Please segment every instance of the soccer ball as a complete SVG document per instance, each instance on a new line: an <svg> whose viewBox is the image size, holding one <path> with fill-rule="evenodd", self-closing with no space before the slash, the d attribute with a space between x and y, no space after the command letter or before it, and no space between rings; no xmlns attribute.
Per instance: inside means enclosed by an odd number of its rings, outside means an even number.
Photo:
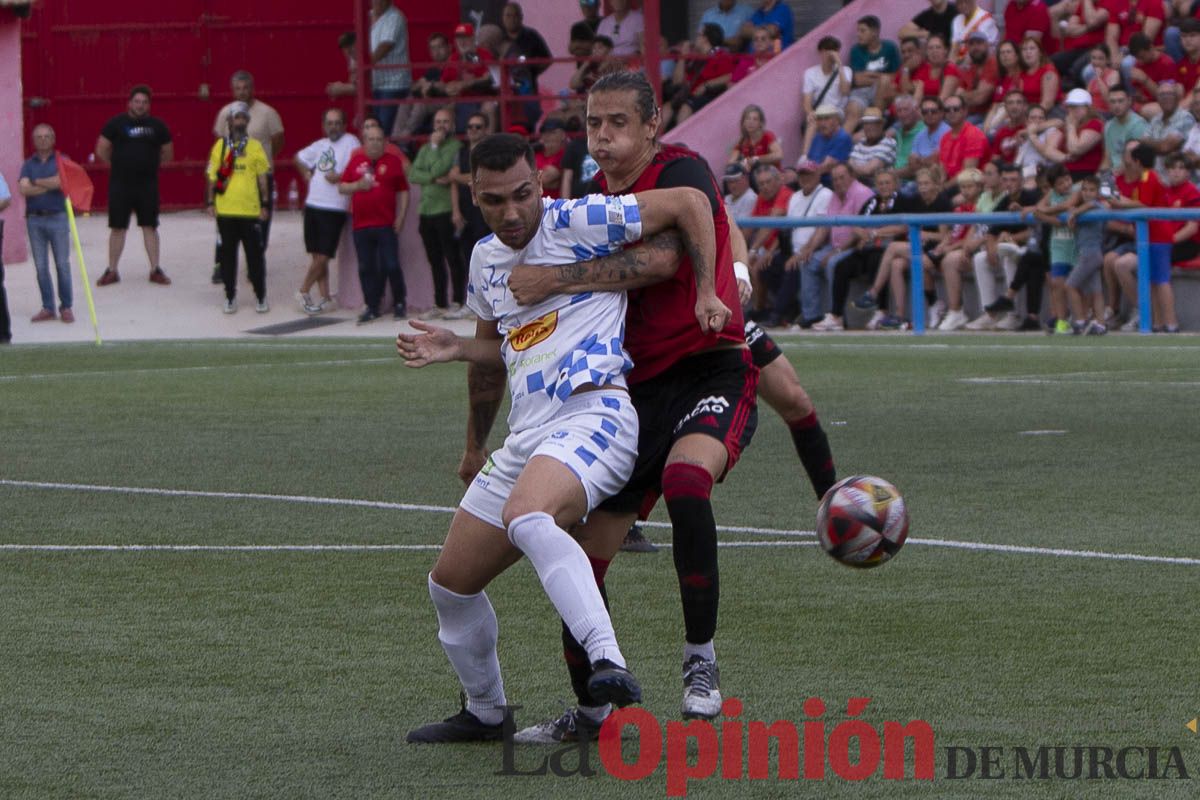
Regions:
<svg viewBox="0 0 1200 800"><path fill-rule="evenodd" d="M843 564L859 568L876 567L891 559L900 549L908 534L909 518L904 499L893 484L878 477L857 475L840 480L827 492L819 506L816 531L819 543L828 554Z"/></svg>

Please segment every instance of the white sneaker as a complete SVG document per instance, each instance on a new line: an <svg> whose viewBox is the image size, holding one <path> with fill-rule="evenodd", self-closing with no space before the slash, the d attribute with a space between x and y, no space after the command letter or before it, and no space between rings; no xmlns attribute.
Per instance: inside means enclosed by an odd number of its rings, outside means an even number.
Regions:
<svg viewBox="0 0 1200 800"><path fill-rule="evenodd" d="M1005 316L998 321L995 326L996 330L1015 331L1021 327L1023 321L1021 317L1015 312L1007 312Z"/></svg>
<svg viewBox="0 0 1200 800"><path fill-rule="evenodd" d="M964 312L960 310L948 310L937 329L939 331L954 331L962 329L967 325L968 319Z"/></svg>
<svg viewBox="0 0 1200 800"><path fill-rule="evenodd" d="M706 660L702 656L694 655L683 666L684 693L682 708L682 714L685 719L715 719L721 711L722 699L719 687L719 670L715 661Z"/></svg>
<svg viewBox="0 0 1200 800"><path fill-rule="evenodd" d="M236 299L227 299L223 307L223 312L226 314L234 314L237 310L237 304Z"/></svg>
<svg viewBox="0 0 1200 800"><path fill-rule="evenodd" d="M985 312L974 320L966 324L965 329L973 331L986 331L995 329L998 321L989 314Z"/></svg>
<svg viewBox="0 0 1200 800"><path fill-rule="evenodd" d="M1138 313L1134 312L1127 322L1120 326L1119 330L1122 332L1138 332L1140 327L1140 318Z"/></svg>
<svg viewBox="0 0 1200 800"><path fill-rule="evenodd" d="M447 310L436 306L420 315L419 319L423 321L430 321L444 318Z"/></svg>
<svg viewBox="0 0 1200 800"><path fill-rule="evenodd" d="M813 324L810 328L815 331L843 331L845 326L833 315L827 312L823 319Z"/></svg>
<svg viewBox="0 0 1200 800"><path fill-rule="evenodd" d="M880 329L882 321L887 317L886 313L882 310L876 310L865 326L867 330L875 331Z"/></svg>
<svg viewBox="0 0 1200 800"><path fill-rule="evenodd" d="M311 296L307 293L298 290L295 295L295 298L301 309L307 312L315 305L312 300Z"/></svg>
<svg viewBox="0 0 1200 800"><path fill-rule="evenodd" d="M472 314L463 304L454 303L449 308L441 317L445 320L459 320L464 319Z"/></svg>
<svg viewBox="0 0 1200 800"><path fill-rule="evenodd" d="M262 299L257 302L255 308L256 312L261 314L269 312L269 305L266 299Z"/></svg>
<svg viewBox="0 0 1200 800"><path fill-rule="evenodd" d="M940 330L940 324L945 316L947 307L943 301L937 300L930 308L929 314L927 320L927 329L933 330L936 329Z"/></svg>
<svg viewBox="0 0 1200 800"><path fill-rule="evenodd" d="M525 728L516 733L513 738L514 742L524 744L545 744L549 745L585 741L597 741L601 724L592 720L576 708L570 708L557 718Z"/></svg>

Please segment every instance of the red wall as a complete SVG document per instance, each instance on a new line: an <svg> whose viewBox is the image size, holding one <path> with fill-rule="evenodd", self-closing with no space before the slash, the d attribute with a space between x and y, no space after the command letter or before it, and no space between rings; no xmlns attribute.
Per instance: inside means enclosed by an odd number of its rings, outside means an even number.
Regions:
<svg viewBox="0 0 1200 800"><path fill-rule="evenodd" d="M124 0L98 3L93 0L61 0L36 6L32 17L24 22L22 67L26 138L34 125L46 121L56 128L60 150L85 162L105 121L125 109L129 87L143 82L153 89L152 113L167 122L175 139L176 162L164 167L160 180L164 207L199 206L203 196L203 162L212 143L211 126L217 110L230 99L229 78L238 69L248 69L255 77L256 95L280 111L286 131L286 141L277 170L280 197L284 197L295 176L289 165L296 151L321 135L320 116L330 102L323 90L328 81L346 79L346 63L335 41L342 32L354 29L354 7L367 8L369 0L169 0ZM405 0L397 4L409 19L412 59L428 59L425 39L432 30L450 30L458 18L457 3L434 3ZM103 204L107 182L106 170L92 167L99 202ZM349 111L353 104L347 97L337 103Z"/></svg>

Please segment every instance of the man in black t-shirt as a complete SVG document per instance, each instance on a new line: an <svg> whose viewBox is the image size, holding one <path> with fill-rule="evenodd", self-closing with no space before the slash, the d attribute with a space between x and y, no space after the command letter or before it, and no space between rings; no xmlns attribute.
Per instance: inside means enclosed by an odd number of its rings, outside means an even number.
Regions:
<svg viewBox="0 0 1200 800"><path fill-rule="evenodd" d="M585 135L568 141L562 161L563 186L566 190L561 190L561 197L565 199L580 198L593 191L592 182L600 170L599 166L588 152L588 143Z"/></svg>
<svg viewBox="0 0 1200 800"><path fill-rule="evenodd" d="M951 38L952 20L958 13L954 3L943 0L930 0L930 7L917 14L912 20L901 27L896 38L901 39L913 37L925 40L932 34L937 34L942 37L944 41L949 42Z"/></svg>
<svg viewBox="0 0 1200 800"><path fill-rule="evenodd" d="M131 89L127 112L112 118L104 127L97 141L95 153L102 162L111 164L108 198L108 208L110 235L108 267L96 283L101 286L119 282L118 266L131 216L135 212L142 232L150 268L149 281L165 286L171 282L161 268L159 260L160 243L157 230L159 207L158 172L161 164L173 159L173 145L170 133L164 122L150 115L151 92L148 86L140 85Z"/></svg>
<svg viewBox="0 0 1200 800"><path fill-rule="evenodd" d="M597 33L601 18L599 0L579 0L580 10L583 18L572 25L569 34L569 53L577 58L588 58L591 54L591 44Z"/></svg>

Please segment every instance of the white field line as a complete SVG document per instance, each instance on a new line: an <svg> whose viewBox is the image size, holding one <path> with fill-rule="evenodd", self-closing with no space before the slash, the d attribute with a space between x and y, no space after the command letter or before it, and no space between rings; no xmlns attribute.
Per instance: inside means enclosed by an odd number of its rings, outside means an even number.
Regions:
<svg viewBox="0 0 1200 800"><path fill-rule="evenodd" d="M350 499L254 493L215 492L26 481L0 479L0 486L75 491L87 491L181 497L260 500L327 505L336 505L438 513L453 513L453 507ZM404 545L90 545L0 544L0 551L135 551L142 550L187 551L299 552L307 551L434 550L441 546L434 544ZM910 537L907 541L919 545L978 551L1106 560L1200 566L1200 558L1177 557L1013 545ZM815 541L795 541L798 537L812 538L816 532L737 526L718 526L719 531L791 538L782 540L728 541L718 543L722 547L781 547L814 546ZM647 522L649 527L668 528L669 523Z"/></svg>
<svg viewBox="0 0 1200 800"><path fill-rule="evenodd" d="M380 363L399 363L397 358L369 358L367 359L336 359L315 361L267 362L237 364L127 369L99 370L69 372L18 374L0 376L0 381L9 382L66 378L77 378L199 372L217 372L229 370L256 369L278 367L337 366Z"/></svg>
<svg viewBox="0 0 1200 800"><path fill-rule="evenodd" d="M1118 386L1162 388L1193 388L1200 387L1200 381L1154 381L1115 379L1107 380L1099 380L1011 377L977 377L973 378L960 378L957 382L978 385L1036 385L1069 386L1091 385L1102 386Z"/></svg>
<svg viewBox="0 0 1200 800"><path fill-rule="evenodd" d="M388 551L439 551L442 545L432 544L415 544L411 545L391 544L329 544L299 545L295 544L267 545L128 544L118 545L85 544L81 545L40 544L0 544L0 552L234 552L257 553L288 552L365 552ZM780 540L776 541L755 540L751 541L727 541L718 543L718 547L727 548L758 547L798 547L817 546L815 541ZM661 543L660 547L671 548L671 543Z"/></svg>

